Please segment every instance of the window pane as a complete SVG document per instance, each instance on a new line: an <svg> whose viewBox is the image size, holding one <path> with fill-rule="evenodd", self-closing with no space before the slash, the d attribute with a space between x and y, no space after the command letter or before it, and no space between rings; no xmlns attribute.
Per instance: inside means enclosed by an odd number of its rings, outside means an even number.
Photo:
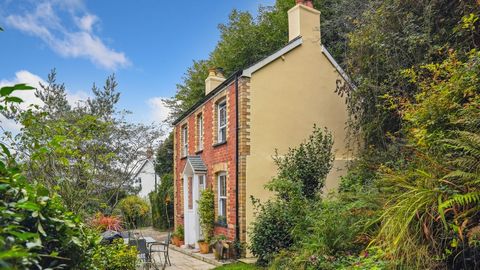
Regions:
<svg viewBox="0 0 480 270"><path fill-rule="evenodd" d="M197 130L198 134L197 135L197 146L198 150L202 150L203 148L203 116L201 115L199 115L197 119Z"/></svg>
<svg viewBox="0 0 480 270"><path fill-rule="evenodd" d="M226 141L226 128L224 127L220 129L220 134L219 141L222 142Z"/></svg>
<svg viewBox="0 0 480 270"><path fill-rule="evenodd" d="M226 196L226 177L227 176L224 175L220 176L220 196Z"/></svg>
<svg viewBox="0 0 480 270"><path fill-rule="evenodd" d="M223 126L226 124L226 114L225 107L222 107L220 111L220 125Z"/></svg>
<svg viewBox="0 0 480 270"><path fill-rule="evenodd" d="M220 199L220 203L221 207L220 209L219 216L227 217L226 216L226 200L227 199L224 198Z"/></svg>

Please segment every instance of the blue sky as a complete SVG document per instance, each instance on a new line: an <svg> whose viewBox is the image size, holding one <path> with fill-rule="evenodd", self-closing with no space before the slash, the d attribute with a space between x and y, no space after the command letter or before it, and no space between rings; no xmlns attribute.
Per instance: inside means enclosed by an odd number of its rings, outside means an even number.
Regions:
<svg viewBox="0 0 480 270"><path fill-rule="evenodd" d="M226 22L231 9L247 10L255 14L259 5L272 5L275 0L203 0L166 1L152 0L130 1L58 0L0 0L0 24L6 32L0 33L0 85L22 82L35 84L40 80L45 80L50 70L56 67L58 81L66 83L71 103L88 97L93 81L101 86L109 74L115 73L121 94L120 106L133 112L132 121L149 122L162 120L167 112L160 102L160 98L172 96L175 92L175 85L180 82L185 71L194 59L205 59L213 49L219 37L218 24ZM34 97L24 97L27 101L35 103Z"/></svg>

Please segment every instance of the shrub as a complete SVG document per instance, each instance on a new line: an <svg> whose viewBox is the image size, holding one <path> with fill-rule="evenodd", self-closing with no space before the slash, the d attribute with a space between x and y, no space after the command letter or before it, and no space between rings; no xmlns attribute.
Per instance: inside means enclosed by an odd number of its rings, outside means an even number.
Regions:
<svg viewBox="0 0 480 270"><path fill-rule="evenodd" d="M123 230L121 225L122 221L120 217L116 216L106 216L100 213L97 213L97 214L93 220L91 221L91 225L95 228L101 231L111 230L115 231L119 231Z"/></svg>
<svg viewBox="0 0 480 270"><path fill-rule="evenodd" d="M119 203L119 208L121 211L126 222L128 227L136 228L140 225L144 225L146 219L147 221L149 214L149 206L147 202L137 196L132 195L122 199Z"/></svg>
<svg viewBox="0 0 480 270"><path fill-rule="evenodd" d="M91 261L93 266L99 270L135 270L137 263L137 251L135 247L123 244L123 239L115 239L112 244L104 245L99 245L94 249Z"/></svg>
<svg viewBox="0 0 480 270"><path fill-rule="evenodd" d="M202 231L204 239L208 244L213 236L214 232L215 214L215 197L214 192L210 189L206 189L202 191L200 198L198 202L198 210L200 218L200 224Z"/></svg>
<svg viewBox="0 0 480 270"><path fill-rule="evenodd" d="M295 242L289 250L285 250L277 256L272 264L272 268L277 269L338 269L338 267L348 261L346 257L352 254L357 254L366 247L370 240L368 232L368 226L369 222L377 218L376 212L377 204L370 199L370 195L361 197L356 196L345 198L336 198L332 197L326 200L317 202L310 206L308 211L305 211L305 216L306 224L300 228L296 227L292 229Z"/></svg>
<svg viewBox="0 0 480 270"><path fill-rule="evenodd" d="M88 229L84 226L79 217L68 211L57 194L49 192L46 188L38 184L29 184L24 176L12 168L7 170L1 169L0 178L0 266L9 267L16 269L52 268L64 266L73 267L81 265L85 259L87 251L95 245L95 237L88 233ZM0 161L0 165L5 164Z"/></svg>
<svg viewBox="0 0 480 270"><path fill-rule="evenodd" d="M333 140L332 134L325 128L322 130L314 125L313 132L306 142L301 143L297 148L289 148L288 152L283 156L279 156L277 151L274 157L274 160L278 168L278 178L287 179L302 182L302 194L309 199L314 198L317 192L320 192L324 185L325 180L332 167L334 156L332 152Z"/></svg>
<svg viewBox="0 0 480 270"><path fill-rule="evenodd" d="M158 187L157 191L152 191L149 195L152 217L152 227L162 230L170 229L173 225L174 212L173 193L173 178L172 174L164 174L161 178L161 183Z"/></svg>
<svg viewBox="0 0 480 270"><path fill-rule="evenodd" d="M253 255L258 258L257 263L260 265L266 265L281 251L289 248L293 245L294 241L293 237L291 233L295 226L295 220L292 216L292 212L298 214L302 212L302 208L296 209L299 211L293 211L288 203L279 200L277 201L269 201L261 205L257 202L255 202L256 212L255 218L251 225L251 242L249 247Z"/></svg>
<svg viewBox="0 0 480 270"><path fill-rule="evenodd" d="M250 247L253 254L258 257L258 264L263 265L270 263L278 253L290 249L299 238L294 231L301 231L307 228L308 223L305 217L315 199L319 199L320 190L324 185L325 178L332 166L334 156L331 151L333 140L331 133L326 129L321 130L314 125L314 130L306 142L301 143L297 148L290 148L285 156L281 157L276 153L274 160L278 168L278 176L268 183L265 187L276 194L274 198L264 203L252 198L256 213L256 217L250 228L252 237Z"/></svg>
<svg viewBox="0 0 480 270"><path fill-rule="evenodd" d="M66 209L61 199L55 192L51 192L42 185L35 183L34 179L27 179L9 150L4 144L0 142L0 268L20 269L67 268L80 267L87 257L87 251L97 243L97 238L84 226L79 217ZM21 103L22 99L10 95L17 90L27 90L34 89L21 83L11 87L7 86L0 89L0 113L9 113L15 103Z"/></svg>

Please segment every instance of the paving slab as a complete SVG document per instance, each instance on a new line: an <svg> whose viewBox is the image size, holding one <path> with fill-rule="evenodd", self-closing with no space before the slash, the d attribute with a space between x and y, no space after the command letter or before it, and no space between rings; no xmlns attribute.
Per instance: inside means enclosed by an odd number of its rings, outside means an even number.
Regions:
<svg viewBox="0 0 480 270"><path fill-rule="evenodd" d="M170 258L172 265L167 267L164 269L192 270L203 270L214 269L216 266L182 253L172 249L170 249L169 252ZM134 230L144 236L150 236L158 241L162 241L166 238L167 234L166 232L160 232L152 228L141 228L143 229ZM155 254L154 261L160 262L160 258L159 254Z"/></svg>

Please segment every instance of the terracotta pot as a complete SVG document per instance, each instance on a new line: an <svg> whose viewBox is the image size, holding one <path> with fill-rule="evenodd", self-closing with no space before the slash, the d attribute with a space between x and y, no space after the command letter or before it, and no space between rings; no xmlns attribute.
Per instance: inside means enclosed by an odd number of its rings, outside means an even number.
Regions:
<svg viewBox="0 0 480 270"><path fill-rule="evenodd" d="M208 254L210 251L210 247L209 243L208 243L204 241L200 241L198 242L199 246L201 255L202 254Z"/></svg>
<svg viewBox="0 0 480 270"><path fill-rule="evenodd" d="M184 243L185 245L184 240L178 240L178 246L176 247L180 247L184 245Z"/></svg>
<svg viewBox="0 0 480 270"><path fill-rule="evenodd" d="M178 246L178 244L179 238L177 236L173 236L175 237L172 237L171 241L173 245Z"/></svg>

